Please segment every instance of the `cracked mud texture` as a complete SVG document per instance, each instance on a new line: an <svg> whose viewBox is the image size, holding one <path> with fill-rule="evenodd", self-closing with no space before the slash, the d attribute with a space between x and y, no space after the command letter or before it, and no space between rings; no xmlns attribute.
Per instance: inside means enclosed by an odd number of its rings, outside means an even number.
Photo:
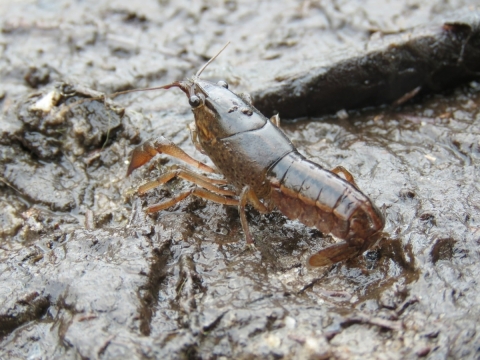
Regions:
<svg viewBox="0 0 480 360"><path fill-rule="evenodd" d="M162 156L125 178L129 153L139 142L160 134L169 138L199 160L210 161L192 146L185 126L193 120L185 95L175 90L132 94L108 102L83 100L90 97L125 89L159 85L193 75L228 39L233 43L202 75L205 79L225 79L233 91L244 92L281 94L274 84L322 66L341 71L339 65L368 55L368 43L392 36L410 34L412 42L419 38L411 28L446 29L440 24L464 24L457 38L464 45L466 30L471 31L466 56L478 54L478 10L473 1L383 2L220 2L146 1L139 5L125 1L36 3L20 1L0 3L0 170L0 359L105 358L294 358L331 359L478 358L480 346L478 285L480 224L479 166L480 148L480 85L475 61L465 83L455 88L447 82L442 93L417 96L403 104L360 110L366 104L349 94L356 111L343 103L329 111L336 115L285 123L282 128L304 155L330 169L341 164L353 173L360 188L387 212L386 237L376 248L351 261L326 268L306 269L306 258L335 240L275 212L264 216L250 209L247 215L256 244L256 250L246 249L237 210L190 198L167 210L148 217L143 209L189 186L176 180L140 198L133 192L138 185L158 176L177 161ZM391 82L388 88L401 94L413 89ZM307 115L290 107L289 120ZM396 95L380 101L389 104L398 99Z"/></svg>

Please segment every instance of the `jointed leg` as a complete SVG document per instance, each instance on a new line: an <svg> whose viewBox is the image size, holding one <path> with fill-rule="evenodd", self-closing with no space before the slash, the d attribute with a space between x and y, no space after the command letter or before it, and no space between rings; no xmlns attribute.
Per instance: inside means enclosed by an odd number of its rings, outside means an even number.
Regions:
<svg viewBox="0 0 480 360"><path fill-rule="evenodd" d="M361 248L356 246L352 246L348 243L344 241L331 245L327 247L312 255L308 260L308 265L313 267L317 267L334 264L340 261L355 257L361 253Z"/></svg>
<svg viewBox="0 0 480 360"><path fill-rule="evenodd" d="M248 198L248 194L250 190L251 189L247 186L243 188L239 198L238 209L240 216L242 227L244 231L246 242L248 245L253 244L253 239L251 235L246 217L245 208Z"/></svg>
<svg viewBox="0 0 480 360"><path fill-rule="evenodd" d="M366 251L377 243L382 237L383 233L378 232L365 239L358 238L340 242L329 246L312 255L308 261L308 265L314 267L318 267L332 264L355 257Z"/></svg>
<svg viewBox="0 0 480 360"><path fill-rule="evenodd" d="M349 182L353 185L358 189L358 187L355 181L353 176L347 169L342 166L338 166L333 169L330 171L338 175L343 175L343 178Z"/></svg>
<svg viewBox="0 0 480 360"><path fill-rule="evenodd" d="M191 139L196 149L203 154L205 154L205 152L200 143L198 138L198 134L195 122L193 122L188 125L189 132L190 130Z"/></svg>
<svg viewBox="0 0 480 360"><path fill-rule="evenodd" d="M139 187L138 194L141 195L154 188L164 184L169 181L175 177L179 177L186 180L191 182L203 188L208 189L218 194L229 196L236 196L235 192L230 190L222 189L213 184L223 185L227 183L225 179L213 179L186 169L179 168L177 169L168 171L159 178L157 180L151 181Z"/></svg>
<svg viewBox="0 0 480 360"><path fill-rule="evenodd" d="M248 187L245 188L248 188L248 193L247 191L246 196L248 200L253 206L256 210L262 213L267 213L271 211L272 209L267 208L258 198L254 191L252 190Z"/></svg>
<svg viewBox="0 0 480 360"><path fill-rule="evenodd" d="M132 171L146 163L154 157L155 155L163 153L172 156L185 162L190 165L195 167L205 172L213 173L217 172L213 168L194 159L187 154L174 143L162 136L161 136L154 140L150 140L138 147L134 149L129 167L127 172L127 176L131 174Z"/></svg>
<svg viewBox="0 0 480 360"><path fill-rule="evenodd" d="M238 206L242 227L244 231L246 242L248 245L253 244L253 240L249 230L249 228L245 212L245 207L249 198L250 189L247 185L242 191L239 200L235 199L208 191L208 190L196 187L181 193L172 198L161 203L150 206L146 209L148 213L152 213L160 211L170 207L183 200L189 196L192 195L224 205ZM266 211L266 208L258 201L263 207Z"/></svg>
<svg viewBox="0 0 480 360"><path fill-rule="evenodd" d="M192 195L224 205L237 206L239 203L239 201L231 198L213 193L207 190L196 187L191 189L183 192L172 198L161 203L150 206L146 209L148 213L152 213L160 211L170 207L181 201L191 195Z"/></svg>
<svg viewBox="0 0 480 360"><path fill-rule="evenodd" d="M251 190L249 186L245 186L240 194L239 199L239 211L242 227L243 228L247 244L253 244L253 239L250 233L248 223L246 218L245 207L248 201L260 212L263 213L269 212L269 209L262 203L260 201L257 196L253 190Z"/></svg>
<svg viewBox="0 0 480 360"><path fill-rule="evenodd" d="M246 217L245 208L249 200L257 210L264 213L270 210L261 202L253 191L247 186L243 188L238 200L230 197L236 195L232 191L219 188L212 183L211 181L224 184L224 180L211 179L205 176L183 169L177 169L168 172L155 181L152 181L142 186L138 190L139 194L143 194L147 191L167 182L176 176L192 182L199 186L203 187L204 189L197 187L183 192L170 199L158 204L153 205L147 208L147 213L152 213L160 211L170 207L192 195L224 205L238 206L241 222L247 244L253 244L253 239L251 235Z"/></svg>

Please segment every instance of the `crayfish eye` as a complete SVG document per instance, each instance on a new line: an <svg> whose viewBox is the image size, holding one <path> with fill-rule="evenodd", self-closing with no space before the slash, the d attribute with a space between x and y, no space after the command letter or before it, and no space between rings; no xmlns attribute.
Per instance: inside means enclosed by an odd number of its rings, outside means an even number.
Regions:
<svg viewBox="0 0 480 360"><path fill-rule="evenodd" d="M217 86L218 85L227 89L228 89L228 85L227 82L226 82L222 80L221 80L217 82Z"/></svg>
<svg viewBox="0 0 480 360"><path fill-rule="evenodd" d="M203 103L202 99L198 96L196 95L192 95L189 99L189 103L192 108L195 108L199 106Z"/></svg>

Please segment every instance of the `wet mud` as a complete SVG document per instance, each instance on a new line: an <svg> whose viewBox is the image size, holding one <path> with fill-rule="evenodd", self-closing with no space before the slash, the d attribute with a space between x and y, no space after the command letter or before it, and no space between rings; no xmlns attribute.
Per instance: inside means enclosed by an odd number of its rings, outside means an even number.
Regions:
<svg viewBox="0 0 480 360"><path fill-rule="evenodd" d="M480 221L479 169L480 147L480 83L478 77L478 57L478 7L469 1L367 4L304 2L263 3L219 2L143 2L141 6L120 1L72 3L63 0L56 4L21 2L0 4L0 105L0 358L126 358L274 358L351 359L374 358L478 358L480 346L478 291ZM426 37L444 36L455 46L465 45L464 56L429 63L433 68L447 66L460 58L466 62L461 77L454 66L445 72L441 86L422 94L426 85L393 77L364 97L331 94L327 112L312 112L304 106L319 96L312 85L296 111L293 103L279 112L288 121L281 126L303 155L329 169L341 164L351 172L360 188L386 213L385 236L376 247L354 259L325 268L307 269L306 258L336 240L275 212L263 216L251 208L247 215L257 249L246 248L237 210L193 198L150 216L143 209L190 186L177 179L140 197L134 190L178 162L163 155L126 177L130 151L143 140L163 134L201 162L212 163L192 145L186 127L193 119L185 95L175 90L132 94L111 100L86 100L102 93L159 85L190 76L229 39L233 43L201 76L209 80L225 79L233 91L252 91L255 103L267 113L291 101L284 91L295 74L311 68L312 79L321 65L348 78L374 75L342 65L373 57L367 46L380 37L411 36L396 49L404 50L417 40L427 55L432 43L422 44L423 29L438 29ZM389 41L379 44L375 56L389 55L396 47ZM392 68L374 65L387 77ZM454 9L470 16L452 14ZM410 91L420 85L420 94Z"/></svg>

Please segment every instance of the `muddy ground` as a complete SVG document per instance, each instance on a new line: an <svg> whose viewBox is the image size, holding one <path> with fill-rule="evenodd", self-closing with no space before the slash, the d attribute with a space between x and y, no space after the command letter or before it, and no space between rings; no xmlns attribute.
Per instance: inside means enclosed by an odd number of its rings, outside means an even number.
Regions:
<svg viewBox="0 0 480 360"><path fill-rule="evenodd" d="M139 5L124 1L0 2L0 209L0 359L112 358L294 358L331 359L476 358L480 357L480 294L476 277L479 272L480 200L478 180L480 155L479 10L474 1L331 2L286 0L280 2L193 1L144 1ZM359 186L386 214L385 238L375 248L352 260L321 269L307 269L306 258L336 240L275 212L264 216L251 209L247 214L257 249L246 248L237 209L190 198L163 212L148 217L142 209L189 186L178 180L139 198L134 189L178 162L165 156L125 177L130 151L145 139L160 135L167 136L195 158L209 163L209 159L194 149L186 127L193 119L186 97L178 90L131 94L108 102L82 100L96 95L133 88L159 85L191 76L228 40L232 44L202 75L206 79L225 79L234 91L252 91L256 105L269 117L276 110L285 115L282 127L302 154L330 169L341 164L353 173ZM402 70L391 65L393 49L405 59ZM330 97L323 107L321 91Z"/></svg>

